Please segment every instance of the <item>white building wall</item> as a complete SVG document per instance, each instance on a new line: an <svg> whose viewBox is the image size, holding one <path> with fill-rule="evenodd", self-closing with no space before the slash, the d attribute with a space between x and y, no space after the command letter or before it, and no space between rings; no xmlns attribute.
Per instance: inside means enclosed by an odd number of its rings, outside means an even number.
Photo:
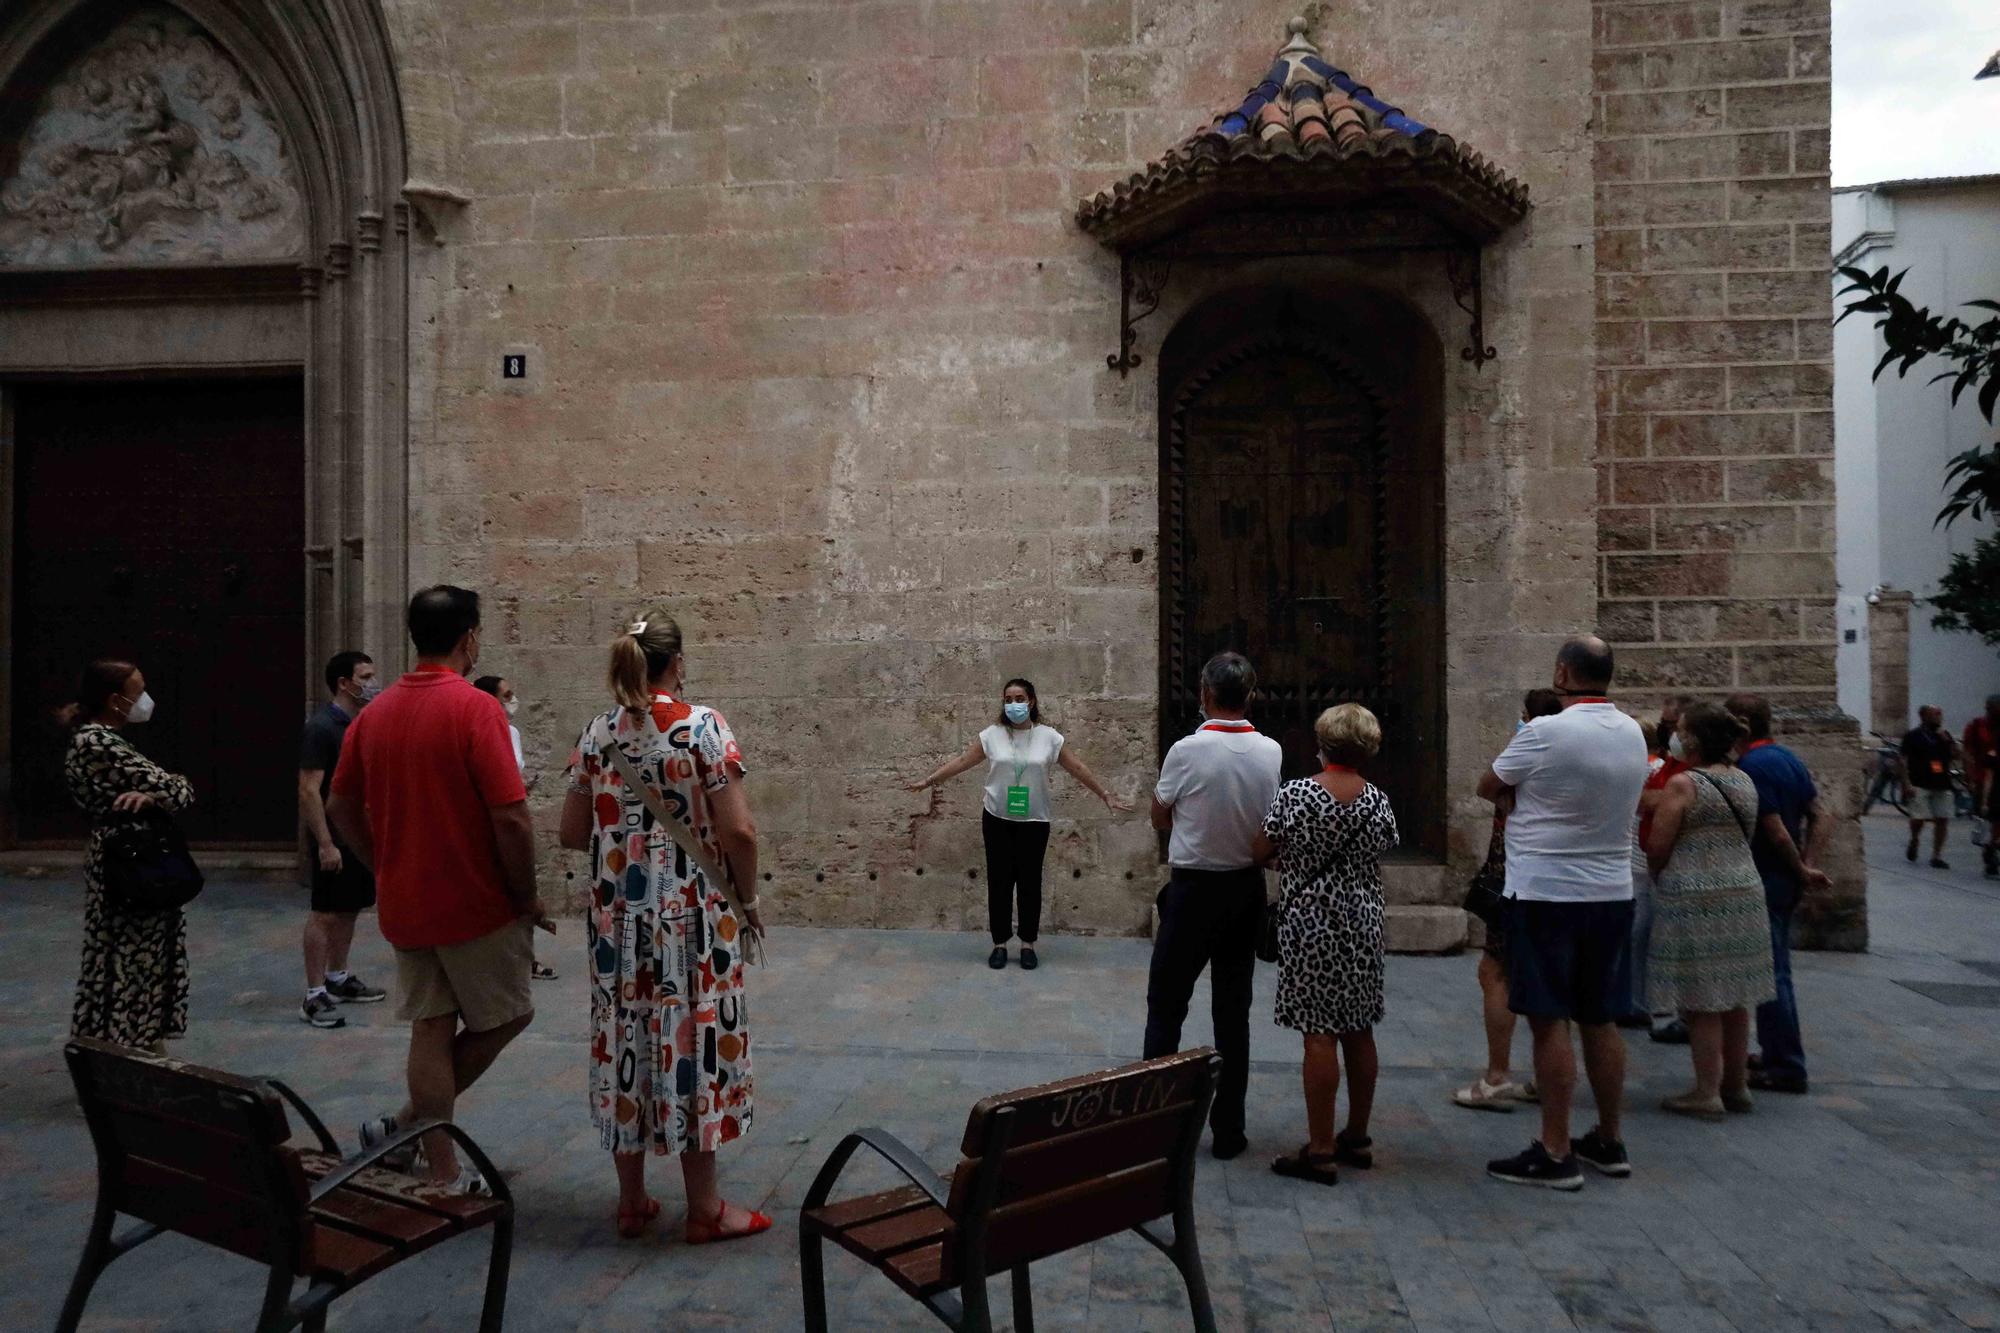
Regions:
<svg viewBox="0 0 2000 1333"><path fill-rule="evenodd" d="M1926 363L1900 379L1892 369L1870 380L1883 346L1869 316L1854 316L1837 327L1834 341L1839 649L1836 663L1841 708L1865 722L1871 716L1866 598L1876 586L1910 590L1918 599L1910 625L1910 708L1932 702L1944 708L1948 726L1956 731L1980 710L1985 695L2000 691L2000 655L1971 635L1933 630L1926 602L1954 553L1967 551L1995 525L1961 519L1947 530L1933 525L1944 496L1944 472L1954 454L1995 442L1969 393L1953 408L1946 385L1928 383L1937 368ZM1868 269L1909 270L1900 290L1920 306L1977 320L1987 313L1962 309L1964 301L2000 298L2000 176L1954 184L1918 182L1838 191L1834 199L1833 244L1837 261Z"/></svg>

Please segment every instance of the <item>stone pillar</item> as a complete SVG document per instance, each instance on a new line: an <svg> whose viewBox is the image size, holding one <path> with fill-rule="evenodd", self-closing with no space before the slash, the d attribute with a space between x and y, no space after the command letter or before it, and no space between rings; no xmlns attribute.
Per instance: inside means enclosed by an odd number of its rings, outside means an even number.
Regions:
<svg viewBox="0 0 2000 1333"><path fill-rule="evenodd" d="M1866 874L1859 814L1862 792L1863 751L1856 720L1836 708L1774 709L1773 737L1799 755L1810 770L1835 829L1822 865L1834 880L1829 891L1807 895L1794 919L1793 944L1797 949L1860 952L1867 950Z"/></svg>
<svg viewBox="0 0 2000 1333"><path fill-rule="evenodd" d="M1871 709L1870 727L1877 733L1895 740L1910 727L1910 663L1909 648L1910 616L1915 597L1910 591L1883 589L1869 600L1867 620Z"/></svg>

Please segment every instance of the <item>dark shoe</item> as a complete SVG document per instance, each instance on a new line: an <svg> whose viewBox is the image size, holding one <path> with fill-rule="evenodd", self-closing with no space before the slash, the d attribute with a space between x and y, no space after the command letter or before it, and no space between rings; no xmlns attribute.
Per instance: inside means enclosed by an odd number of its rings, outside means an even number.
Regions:
<svg viewBox="0 0 2000 1333"><path fill-rule="evenodd" d="M1600 1130L1595 1128L1572 1144L1573 1155L1602 1174L1616 1178L1629 1177L1633 1171L1623 1142L1605 1139Z"/></svg>
<svg viewBox="0 0 2000 1333"><path fill-rule="evenodd" d="M1023 970L1035 970L1038 966L1038 958L1035 950L1032 945L1024 944L1020 950L1019 964Z"/></svg>
<svg viewBox="0 0 2000 1333"><path fill-rule="evenodd" d="M393 1116L384 1115L370 1118L360 1123L357 1136L361 1149L365 1151L375 1148L399 1132L400 1126ZM406 1144L383 1157L380 1163L390 1170L408 1173L417 1165L419 1144Z"/></svg>
<svg viewBox="0 0 2000 1333"><path fill-rule="evenodd" d="M325 1029L336 1029L346 1026L346 1020L338 1011L340 1005L325 992L308 996L301 1005L300 1021L316 1028Z"/></svg>
<svg viewBox="0 0 2000 1333"><path fill-rule="evenodd" d="M340 1003L372 1003L384 1000L387 993L385 989L371 986L361 980L357 975L351 973L339 982L328 982L326 987L327 993Z"/></svg>
<svg viewBox="0 0 2000 1333"><path fill-rule="evenodd" d="M1372 1169L1373 1161L1371 1149L1372 1139L1365 1135L1351 1136L1344 1131L1336 1136L1333 1159L1336 1163L1358 1169Z"/></svg>
<svg viewBox="0 0 2000 1333"><path fill-rule="evenodd" d="M1951 865L1940 857L1933 857L1929 862L1929 866L1934 869L1949 870Z"/></svg>
<svg viewBox="0 0 2000 1333"><path fill-rule="evenodd" d="M1560 1161L1553 1159L1538 1139L1518 1156L1490 1161L1487 1166L1488 1176L1505 1182L1568 1191L1580 1190L1583 1184L1583 1175L1575 1152Z"/></svg>
<svg viewBox="0 0 2000 1333"><path fill-rule="evenodd" d="M1297 1152L1274 1159L1271 1165L1273 1172L1287 1178L1305 1180L1329 1186L1338 1184L1338 1173L1334 1164L1340 1159L1339 1150L1324 1156L1311 1153L1309 1147L1301 1147Z"/></svg>
<svg viewBox="0 0 2000 1333"><path fill-rule="evenodd" d="M1216 1133L1211 1144L1211 1155L1218 1160L1228 1161L1238 1157L1247 1147L1247 1138L1240 1134L1226 1137Z"/></svg>
<svg viewBox="0 0 2000 1333"><path fill-rule="evenodd" d="M994 970L1004 969L1008 960L1007 949L1003 946L996 946L989 955L988 966Z"/></svg>
<svg viewBox="0 0 2000 1333"><path fill-rule="evenodd" d="M1649 1032L1651 1040L1657 1043L1673 1045L1687 1045L1689 1041L1688 1031L1685 1022L1678 1017Z"/></svg>
<svg viewBox="0 0 2000 1333"><path fill-rule="evenodd" d="M530 976L532 980L552 980L557 979L558 973L553 967L537 960L531 964Z"/></svg>
<svg viewBox="0 0 2000 1333"><path fill-rule="evenodd" d="M1799 1095L1808 1093L1808 1079L1803 1076L1778 1075L1761 1067L1750 1072L1747 1082L1750 1088L1761 1091Z"/></svg>

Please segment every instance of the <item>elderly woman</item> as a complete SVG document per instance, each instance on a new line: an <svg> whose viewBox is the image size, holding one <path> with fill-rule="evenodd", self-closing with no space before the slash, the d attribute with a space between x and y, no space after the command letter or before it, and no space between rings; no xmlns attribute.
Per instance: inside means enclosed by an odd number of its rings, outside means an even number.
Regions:
<svg viewBox="0 0 2000 1333"><path fill-rule="evenodd" d="M743 756L722 714L682 699L685 667L680 627L664 612L649 611L612 642L608 679L616 706L591 722L578 741L559 835L563 847L591 852L594 874L587 923L592 1029L589 1076L593 1120L614 1157L620 1191L617 1234L636 1238L660 1209L644 1187L645 1153L679 1154L687 1197L686 1240L698 1244L757 1234L772 1226L768 1215L722 1201L716 1182L715 1149L747 1133L752 1119L751 1043L745 1002L744 933L764 930L755 897L740 893L756 883L757 841L744 784ZM656 812L664 812L707 856L684 856ZM738 890L743 922L731 904L727 885L712 881L696 859L716 867ZM628 767L643 786L627 784Z"/></svg>
<svg viewBox="0 0 2000 1333"><path fill-rule="evenodd" d="M1399 842L1395 816L1386 795L1359 776L1359 766L1378 753L1382 738L1378 721L1368 709L1349 702L1327 710L1317 720L1315 730L1323 772L1282 785L1252 849L1260 865L1275 862L1280 872L1279 967L1275 1022L1303 1032L1303 1078L1309 1140L1297 1153L1276 1158L1271 1167L1277 1174L1331 1185L1337 1182L1337 1165L1372 1166L1368 1128L1378 1069L1373 1028L1384 1015L1384 905L1378 858ZM1337 1136L1333 1128L1342 1059L1349 1077L1349 1112L1346 1127Z"/></svg>
<svg viewBox="0 0 2000 1333"><path fill-rule="evenodd" d="M72 1034L163 1053L165 1040L185 1035L188 1013L189 972L183 911L130 911L108 897L104 884L104 842L107 831L155 812L175 813L192 804L193 790L187 778L169 773L139 753L120 731L151 719L154 706L143 671L130 662L106 659L92 662L82 673L77 700L64 713L72 728L63 774L72 798L89 820L81 965L73 1012Z"/></svg>
<svg viewBox="0 0 2000 1333"><path fill-rule="evenodd" d="M1019 677L1004 684L998 719L972 739L965 751L907 789L918 793L985 764L982 828L987 867L989 925L993 946L988 965L1003 970L1008 960L1007 941L1015 936L1014 909L1018 899L1021 968L1032 971L1039 965L1036 951L1042 903L1043 866L1051 829L1049 769L1060 766L1115 813L1128 813L1132 807L1105 788L1055 728L1043 724L1034 683Z"/></svg>
<svg viewBox="0 0 2000 1333"><path fill-rule="evenodd" d="M1733 764L1734 749L1749 733L1742 722L1718 706L1695 703L1679 717L1678 732L1686 769L1670 777L1653 812L1645 850L1654 879L1654 910L1648 964L1647 1006L1653 1011L1680 1011L1687 1025L1696 1086L1664 1101L1664 1110L1711 1120L1753 1109L1746 1087L1749 1008L1775 995L1770 934L1761 882L1749 848L1758 820L1758 794L1750 778Z"/></svg>

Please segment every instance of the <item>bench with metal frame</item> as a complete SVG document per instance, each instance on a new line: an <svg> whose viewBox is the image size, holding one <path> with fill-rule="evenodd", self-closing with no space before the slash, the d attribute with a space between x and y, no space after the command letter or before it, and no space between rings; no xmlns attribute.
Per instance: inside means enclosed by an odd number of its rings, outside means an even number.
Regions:
<svg viewBox="0 0 2000 1333"><path fill-rule="evenodd" d="M511 1194L491 1162L468 1136L446 1121L410 1125L366 1153L344 1160L326 1126L290 1088L274 1078L250 1079L80 1037L66 1044L66 1057L99 1163L97 1200L82 1258L57 1325L57 1333L75 1333L95 1281L110 1263L163 1232L172 1231L266 1264L270 1270L256 1331L321 1333L331 1301L368 1279L451 1236L491 1226L492 1245L479 1330L496 1333L502 1328L514 1216ZM449 1135L488 1181L492 1197L467 1196L375 1165L433 1130ZM281 1098L296 1110L317 1142L317 1148L295 1148ZM111 1229L120 1212L142 1223L114 1239ZM296 1300L292 1294L298 1278L308 1284Z"/></svg>
<svg viewBox="0 0 2000 1333"><path fill-rule="evenodd" d="M1210 1333L1216 1328L1196 1241L1193 1201L1196 1153L1220 1070L1220 1056L1204 1048L981 1100L969 1114L960 1161L947 1182L897 1139L877 1128L846 1136L823 1166L803 1203L800 1243L805 1324L810 1333L827 1330L822 1243L828 1239L878 1270L955 1331L989 1333L993 1323L986 1288L988 1274L1011 1272L1014 1328L1033 1333L1030 1263L1131 1229L1168 1255L1184 1279L1195 1329ZM829 1204L827 1198L853 1154L863 1146L883 1157L910 1185ZM1151 1223L1172 1217L1172 1237L1157 1235Z"/></svg>

